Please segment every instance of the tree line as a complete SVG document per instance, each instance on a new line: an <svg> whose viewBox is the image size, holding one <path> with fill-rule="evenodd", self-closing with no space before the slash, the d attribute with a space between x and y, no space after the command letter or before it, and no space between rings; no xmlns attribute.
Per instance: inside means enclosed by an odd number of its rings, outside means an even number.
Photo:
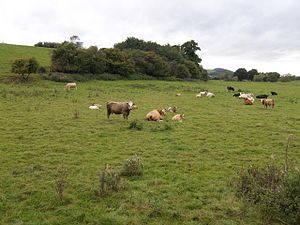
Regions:
<svg viewBox="0 0 300 225"><path fill-rule="evenodd" d="M51 62L51 71L56 72L87 74L117 74L126 77L132 74L141 74L151 76L157 78L167 78L171 77L183 79L187 78L196 79L207 80L207 72L200 64L202 60L196 52L201 50L196 41L188 41L181 45L161 45L154 42L146 41L131 37L120 43L115 44L113 48L102 48L100 49L95 46L90 46L89 48L85 48L73 42L63 42L56 48L53 51Z"/></svg>
<svg viewBox="0 0 300 225"><path fill-rule="evenodd" d="M230 81L246 81L265 82L273 82L282 81L284 82L289 81L296 80L296 76L291 75L283 76L276 72L258 72L257 69L252 69L248 71L244 68L239 68L233 73L227 73L229 72L220 75L219 79Z"/></svg>

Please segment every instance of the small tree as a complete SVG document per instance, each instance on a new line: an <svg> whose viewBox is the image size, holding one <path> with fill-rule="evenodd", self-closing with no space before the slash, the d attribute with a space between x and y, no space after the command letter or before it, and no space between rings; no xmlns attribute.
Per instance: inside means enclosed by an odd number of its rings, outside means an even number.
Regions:
<svg viewBox="0 0 300 225"><path fill-rule="evenodd" d="M23 79L23 80L27 81L31 73L36 73L38 68L39 68L39 64L37 60L34 58L30 58L28 59L17 59L12 63L11 72L19 74Z"/></svg>

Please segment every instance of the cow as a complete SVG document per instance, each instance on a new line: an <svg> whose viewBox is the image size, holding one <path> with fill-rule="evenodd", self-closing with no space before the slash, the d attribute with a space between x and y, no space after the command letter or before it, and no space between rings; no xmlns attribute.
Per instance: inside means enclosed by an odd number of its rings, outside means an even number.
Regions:
<svg viewBox="0 0 300 225"><path fill-rule="evenodd" d="M146 119L149 121L162 121L163 118L166 114L166 110L164 109L155 109L151 111L146 115Z"/></svg>
<svg viewBox="0 0 300 225"><path fill-rule="evenodd" d="M171 106L173 107L168 107L167 111L170 112L175 113L177 111L177 107L175 106Z"/></svg>
<svg viewBox="0 0 300 225"><path fill-rule="evenodd" d="M205 91L200 91L202 92L198 92L200 93L195 96L198 98L208 95L206 94L209 92Z"/></svg>
<svg viewBox="0 0 300 225"><path fill-rule="evenodd" d="M130 111L137 108L135 104L131 101L127 102L107 102L107 116L109 120L110 115L113 114L122 114L124 119L128 119L128 117L130 113Z"/></svg>
<svg viewBox="0 0 300 225"><path fill-rule="evenodd" d="M240 92L239 98L242 99L253 97L254 97L254 94L250 93L242 93Z"/></svg>
<svg viewBox="0 0 300 225"><path fill-rule="evenodd" d="M276 92L272 91L270 92L272 96L277 95L278 95Z"/></svg>
<svg viewBox="0 0 300 225"><path fill-rule="evenodd" d="M185 117L184 118L184 114L177 114L171 118L173 119L171 120L175 121L182 122Z"/></svg>
<svg viewBox="0 0 300 225"><path fill-rule="evenodd" d="M234 87L230 86L227 86L227 91L235 91Z"/></svg>
<svg viewBox="0 0 300 225"><path fill-rule="evenodd" d="M215 97L215 94L210 92L207 92L206 96L209 98L211 98Z"/></svg>
<svg viewBox="0 0 300 225"><path fill-rule="evenodd" d="M67 83L64 87L64 89L70 91L72 89L73 89L77 90L77 86L76 83Z"/></svg>
<svg viewBox="0 0 300 225"><path fill-rule="evenodd" d="M176 93L175 97L176 96L177 97L181 96L181 93Z"/></svg>
<svg viewBox="0 0 300 225"><path fill-rule="evenodd" d="M239 97L240 95L240 93L237 93L233 94L233 97Z"/></svg>
<svg viewBox="0 0 300 225"><path fill-rule="evenodd" d="M260 94L262 95L257 95L256 98L261 99L269 98L267 97L270 95L264 94Z"/></svg>
<svg viewBox="0 0 300 225"><path fill-rule="evenodd" d="M275 103L274 99L261 99L262 106L263 104L267 110L267 108L268 106L274 108L275 104Z"/></svg>
<svg viewBox="0 0 300 225"><path fill-rule="evenodd" d="M89 105L89 109L94 110L99 110L101 106L102 105L96 104L95 103L93 104L90 106Z"/></svg>
<svg viewBox="0 0 300 225"><path fill-rule="evenodd" d="M248 98L244 98L244 104L247 105L253 105L254 101L254 98L252 97Z"/></svg>

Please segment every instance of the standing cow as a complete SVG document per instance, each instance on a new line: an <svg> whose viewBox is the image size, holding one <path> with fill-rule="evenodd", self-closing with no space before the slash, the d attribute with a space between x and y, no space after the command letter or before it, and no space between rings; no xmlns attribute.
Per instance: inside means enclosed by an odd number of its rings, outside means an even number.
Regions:
<svg viewBox="0 0 300 225"><path fill-rule="evenodd" d="M131 101L127 102L107 102L107 116L109 120L110 115L113 114L122 114L124 119L128 119L128 117L130 113L130 111L137 108L135 104Z"/></svg>

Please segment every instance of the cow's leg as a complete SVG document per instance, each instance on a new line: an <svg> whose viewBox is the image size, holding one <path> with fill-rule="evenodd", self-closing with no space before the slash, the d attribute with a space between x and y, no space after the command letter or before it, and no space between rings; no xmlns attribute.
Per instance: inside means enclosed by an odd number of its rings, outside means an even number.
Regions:
<svg viewBox="0 0 300 225"><path fill-rule="evenodd" d="M110 110L107 110L107 115L108 119L109 119L111 112Z"/></svg>

